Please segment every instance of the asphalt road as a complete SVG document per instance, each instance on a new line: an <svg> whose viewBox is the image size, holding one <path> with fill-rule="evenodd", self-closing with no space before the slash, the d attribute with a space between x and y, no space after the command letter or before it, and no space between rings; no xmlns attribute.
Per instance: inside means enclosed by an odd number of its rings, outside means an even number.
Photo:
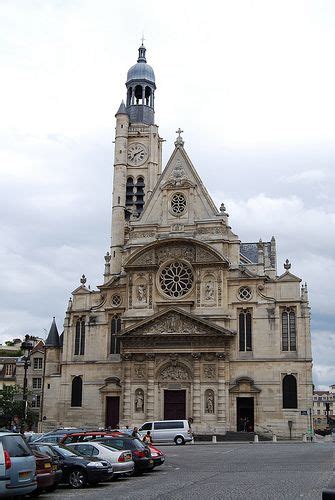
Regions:
<svg viewBox="0 0 335 500"><path fill-rule="evenodd" d="M75 491L65 486L61 487L52 494L39 496L40 499L58 500L79 498L100 500L114 498L129 500L156 499L164 500L205 499L235 499L262 500L298 499L305 498L319 500L323 489L331 479L334 469L334 443L265 443L251 444L247 443L235 444L225 443L223 444L206 444L179 446L159 446L166 454L166 464L142 476L126 479L120 479L114 482Z"/></svg>

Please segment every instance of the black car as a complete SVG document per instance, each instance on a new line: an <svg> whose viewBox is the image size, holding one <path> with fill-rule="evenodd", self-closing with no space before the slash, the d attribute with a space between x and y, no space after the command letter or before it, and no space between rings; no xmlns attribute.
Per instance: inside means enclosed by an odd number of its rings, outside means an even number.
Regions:
<svg viewBox="0 0 335 500"><path fill-rule="evenodd" d="M151 455L150 449L143 444L139 439L124 435L122 435L115 437L109 436L98 438L97 440L105 445L110 446L118 450L131 450L133 459L135 466L135 471L136 473L152 470L154 467L154 461Z"/></svg>
<svg viewBox="0 0 335 500"><path fill-rule="evenodd" d="M69 484L73 488L82 488L87 484L97 484L100 482L110 481L113 477L113 467L108 461L96 459L92 457L86 458L62 445L49 445L51 449L57 454L60 460L60 464L62 471L62 477L61 482Z"/></svg>
<svg viewBox="0 0 335 500"><path fill-rule="evenodd" d="M58 454L53 450L52 446L48 444L38 443L29 443L29 446L33 451L37 451L41 453L50 457L52 465L52 467L55 473L55 484L61 483L62 475L61 460Z"/></svg>

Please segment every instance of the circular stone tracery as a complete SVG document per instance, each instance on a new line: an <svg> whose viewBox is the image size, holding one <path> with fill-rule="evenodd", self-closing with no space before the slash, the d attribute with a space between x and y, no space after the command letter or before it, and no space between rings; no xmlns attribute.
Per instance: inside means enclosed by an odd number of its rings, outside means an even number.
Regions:
<svg viewBox="0 0 335 500"><path fill-rule="evenodd" d="M238 295L239 299L243 301L247 301L251 299L252 295L252 292L250 288L246 286L241 286L238 291Z"/></svg>
<svg viewBox="0 0 335 500"><path fill-rule="evenodd" d="M183 193L176 193L172 196L171 201L171 210L174 215L179 215L183 214L186 208L186 199Z"/></svg>
<svg viewBox="0 0 335 500"><path fill-rule="evenodd" d="M169 296L177 298L182 296L186 294L192 287L193 283L193 273L189 265L184 262L178 261L174 261L165 266L162 270L159 277L159 281L163 292Z"/></svg>

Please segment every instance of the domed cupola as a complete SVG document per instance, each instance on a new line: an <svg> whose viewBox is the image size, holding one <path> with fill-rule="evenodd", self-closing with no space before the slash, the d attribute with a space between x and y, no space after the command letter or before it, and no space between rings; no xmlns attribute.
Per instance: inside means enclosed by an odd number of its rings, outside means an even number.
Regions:
<svg viewBox="0 0 335 500"><path fill-rule="evenodd" d="M137 123L154 124L154 92L156 88L154 71L151 66L146 63L146 49L143 44L138 48L139 52L139 56L136 64L131 67L128 72L126 85L127 89L127 103L126 107L131 123Z"/></svg>

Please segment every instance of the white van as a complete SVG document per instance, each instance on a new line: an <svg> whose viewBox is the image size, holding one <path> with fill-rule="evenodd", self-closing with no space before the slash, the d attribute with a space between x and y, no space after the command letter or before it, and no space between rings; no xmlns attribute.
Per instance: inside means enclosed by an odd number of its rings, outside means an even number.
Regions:
<svg viewBox="0 0 335 500"><path fill-rule="evenodd" d="M188 420L165 420L161 421L147 422L142 425L139 430L139 434L143 438L147 431L150 431L153 443L169 443L173 442L177 445L182 445L193 440L192 433Z"/></svg>

